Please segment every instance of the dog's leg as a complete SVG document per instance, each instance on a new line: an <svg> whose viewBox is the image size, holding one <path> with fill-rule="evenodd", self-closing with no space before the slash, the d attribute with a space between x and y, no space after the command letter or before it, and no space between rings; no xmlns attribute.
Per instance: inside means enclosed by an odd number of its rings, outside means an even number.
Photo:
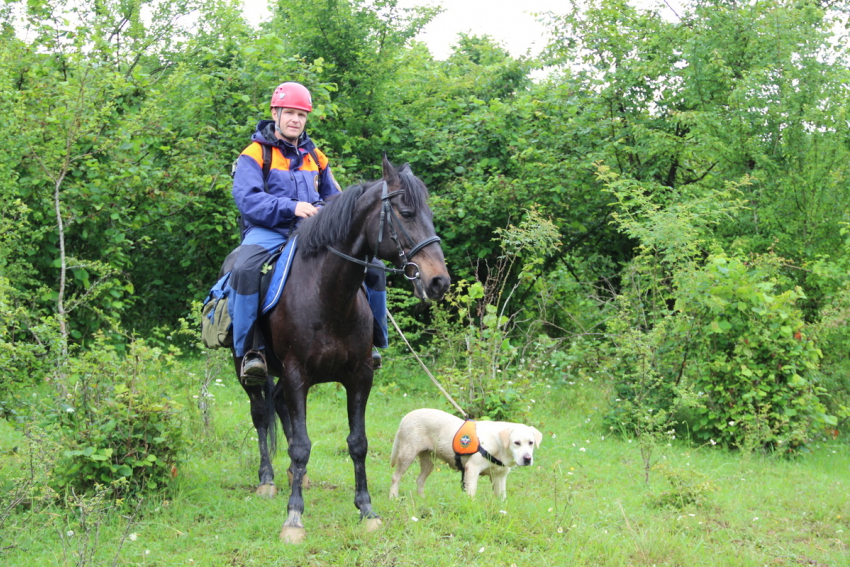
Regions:
<svg viewBox="0 0 850 567"><path fill-rule="evenodd" d="M397 458L396 467L392 477L391 485L389 495L390 498L397 498L399 494L399 486L401 478L413 462L413 459L408 459L405 455L405 458Z"/></svg>
<svg viewBox="0 0 850 567"><path fill-rule="evenodd" d="M481 470L476 462L476 457L479 455L475 455L469 459L465 467L464 477L465 487L464 486L466 492L470 497L474 497L476 493L478 480Z"/></svg>
<svg viewBox="0 0 850 567"><path fill-rule="evenodd" d="M498 471L491 468L490 473L493 489L495 496L501 499L506 499L506 478L511 469L505 468L502 470L502 467L496 467Z"/></svg>
<svg viewBox="0 0 850 567"><path fill-rule="evenodd" d="M433 471L434 465L430 452L424 452L419 455L420 469L420 473L417 479L417 489L420 496L424 494L424 485L428 477L431 473Z"/></svg>

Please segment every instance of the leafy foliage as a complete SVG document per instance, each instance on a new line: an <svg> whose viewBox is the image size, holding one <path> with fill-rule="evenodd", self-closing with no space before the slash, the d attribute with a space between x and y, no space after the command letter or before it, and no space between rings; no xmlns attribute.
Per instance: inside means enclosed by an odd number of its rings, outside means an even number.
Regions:
<svg viewBox="0 0 850 567"><path fill-rule="evenodd" d="M676 306L681 315L680 324L696 330L691 336L690 344L696 364L690 362L685 374L695 390L704 393L704 406L698 407L693 428L697 438L706 441L713 438L731 445L742 445L745 441L761 445L795 448L807 442L811 431L837 422L834 417L827 415L818 395L822 393L816 374L821 352L809 336L800 311L795 304L803 296L799 287L777 292L775 278L776 263L768 257L750 265L735 258L711 256L702 270L687 275L690 286L678 295Z"/></svg>
<svg viewBox="0 0 850 567"><path fill-rule="evenodd" d="M120 492L125 494L153 490L167 485L176 474L178 458L184 447L181 404L163 394L167 389L167 373L173 354L146 346L143 341L132 341L127 357L122 355L101 336L96 347L73 359L70 367L71 377L76 380L64 404L49 414L49 421L58 426L64 452L57 460L53 473L57 487L67 487L79 491L93 489L97 485L112 486L117 480L125 481Z"/></svg>
<svg viewBox="0 0 850 567"><path fill-rule="evenodd" d="M529 281L542 263L547 253L558 248L559 244L557 231L553 224L532 209L518 226L511 225L499 232L503 255L484 283L461 280L453 284L455 289L447 299L449 310L439 310L433 323L437 333L441 333L440 344L448 347L441 358L444 379L451 387L470 417L488 416L493 419L509 419L516 412L529 379L528 375L508 376L508 371L525 349L521 338L512 335L521 311L512 311L512 298L521 284ZM516 266L517 284L508 286Z"/></svg>

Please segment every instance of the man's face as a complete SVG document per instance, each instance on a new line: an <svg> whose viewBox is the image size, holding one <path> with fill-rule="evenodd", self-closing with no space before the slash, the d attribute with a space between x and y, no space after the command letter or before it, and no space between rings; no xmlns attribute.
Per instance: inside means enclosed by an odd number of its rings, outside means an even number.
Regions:
<svg viewBox="0 0 850 567"><path fill-rule="evenodd" d="M275 133L278 138L282 138L295 143L305 128L307 119L307 112L303 110L290 108L272 107L272 118L279 127L280 131Z"/></svg>

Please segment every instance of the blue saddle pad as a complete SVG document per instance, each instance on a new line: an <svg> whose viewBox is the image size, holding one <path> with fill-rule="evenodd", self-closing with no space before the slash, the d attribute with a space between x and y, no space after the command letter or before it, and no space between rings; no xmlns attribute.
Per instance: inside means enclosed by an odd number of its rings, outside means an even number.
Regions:
<svg viewBox="0 0 850 567"><path fill-rule="evenodd" d="M265 314L276 305L280 298L290 270L295 255L296 247L297 235L286 243L284 248L274 267L272 278L262 305L261 314Z"/></svg>

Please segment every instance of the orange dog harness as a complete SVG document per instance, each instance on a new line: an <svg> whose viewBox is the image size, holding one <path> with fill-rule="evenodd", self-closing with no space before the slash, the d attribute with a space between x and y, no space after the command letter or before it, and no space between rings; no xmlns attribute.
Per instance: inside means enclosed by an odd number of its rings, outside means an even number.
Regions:
<svg viewBox="0 0 850 567"><path fill-rule="evenodd" d="M475 420L465 420L455 435L453 441L453 449L456 455L465 455L477 453L479 447L479 443L476 431Z"/></svg>
<svg viewBox="0 0 850 567"><path fill-rule="evenodd" d="M461 459L462 456L478 453L482 454L488 461L499 466L504 466L503 463L492 455L481 446L476 430L476 422L473 420L465 420L455 435L452 444L455 455L455 463L457 468L462 474L462 488L464 484L464 475L465 471Z"/></svg>

